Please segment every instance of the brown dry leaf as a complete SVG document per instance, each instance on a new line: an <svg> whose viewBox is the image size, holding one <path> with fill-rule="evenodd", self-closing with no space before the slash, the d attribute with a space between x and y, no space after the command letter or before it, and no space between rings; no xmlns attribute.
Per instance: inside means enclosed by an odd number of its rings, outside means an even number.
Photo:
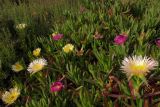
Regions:
<svg viewBox="0 0 160 107"><path fill-rule="evenodd" d="M144 107L149 107L149 103L148 99L144 99Z"/></svg>
<svg viewBox="0 0 160 107"><path fill-rule="evenodd" d="M76 55L78 56L82 56L84 52L83 48L82 48L78 51L76 51Z"/></svg>
<svg viewBox="0 0 160 107"><path fill-rule="evenodd" d="M103 37L103 35L99 34L98 31L96 31L93 37L95 38L93 39L99 40L97 39L102 39Z"/></svg>
<svg viewBox="0 0 160 107"><path fill-rule="evenodd" d="M111 7L108 11L109 18L110 17L114 16L113 15L113 11Z"/></svg>

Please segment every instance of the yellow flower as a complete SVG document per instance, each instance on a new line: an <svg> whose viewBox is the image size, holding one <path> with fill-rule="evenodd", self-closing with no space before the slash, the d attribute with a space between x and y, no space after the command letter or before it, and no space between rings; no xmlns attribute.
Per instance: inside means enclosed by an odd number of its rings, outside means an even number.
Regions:
<svg viewBox="0 0 160 107"><path fill-rule="evenodd" d="M22 65L18 62L16 62L13 66L12 64L12 69L13 71L18 72L24 69Z"/></svg>
<svg viewBox="0 0 160 107"><path fill-rule="evenodd" d="M37 59L30 63L28 69L27 70L31 73L33 74L43 69L46 64L47 66L47 61L45 59L41 58L39 59Z"/></svg>
<svg viewBox="0 0 160 107"><path fill-rule="evenodd" d="M5 91L2 95L2 101L7 104L9 105L15 102L17 98L18 98L20 94L20 90L16 87L15 88L11 88L9 91Z"/></svg>
<svg viewBox="0 0 160 107"><path fill-rule="evenodd" d="M73 52L74 46L71 44L67 44L63 47L63 51L67 53L71 52L72 50Z"/></svg>
<svg viewBox="0 0 160 107"><path fill-rule="evenodd" d="M122 63L123 65L121 67L122 70L126 73L129 78L133 76L134 76L134 75L139 77L144 76L151 70L155 69L156 66L158 66L158 62L153 59L149 57L136 56L132 56L134 57L125 58Z"/></svg>
<svg viewBox="0 0 160 107"><path fill-rule="evenodd" d="M33 55L37 57L38 56L40 55L41 49L42 48L38 48L34 50L33 51Z"/></svg>

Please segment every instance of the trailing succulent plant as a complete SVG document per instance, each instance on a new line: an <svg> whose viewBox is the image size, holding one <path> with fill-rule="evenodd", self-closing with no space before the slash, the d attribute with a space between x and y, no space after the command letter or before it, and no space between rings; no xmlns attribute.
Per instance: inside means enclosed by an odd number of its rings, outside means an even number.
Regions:
<svg viewBox="0 0 160 107"><path fill-rule="evenodd" d="M0 4L0 80L0 106L13 106L17 107L21 106L32 107L111 107L156 107L160 106L159 98L160 94L160 69L159 65L160 61L160 11L159 9L160 5L159 0L74 0L45 0L45 2L41 0L21 0L19 1L7 0Z"/></svg>

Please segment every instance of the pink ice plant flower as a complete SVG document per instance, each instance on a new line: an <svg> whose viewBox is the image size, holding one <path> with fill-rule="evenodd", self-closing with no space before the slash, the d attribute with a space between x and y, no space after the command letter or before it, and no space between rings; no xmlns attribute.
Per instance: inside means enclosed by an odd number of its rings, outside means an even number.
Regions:
<svg viewBox="0 0 160 107"><path fill-rule="evenodd" d="M114 39L114 43L117 45L121 45L125 43L128 37L126 36L128 35L124 35L120 34L121 35L117 35Z"/></svg>
<svg viewBox="0 0 160 107"><path fill-rule="evenodd" d="M57 34L53 33L52 35L52 39L56 41L61 39L63 36L63 34Z"/></svg>
<svg viewBox="0 0 160 107"><path fill-rule="evenodd" d="M155 40L156 45L160 48L160 38L159 38Z"/></svg>
<svg viewBox="0 0 160 107"><path fill-rule="evenodd" d="M54 81L51 85L50 90L52 92L57 92L61 91L64 87L63 83L59 81L55 82Z"/></svg>

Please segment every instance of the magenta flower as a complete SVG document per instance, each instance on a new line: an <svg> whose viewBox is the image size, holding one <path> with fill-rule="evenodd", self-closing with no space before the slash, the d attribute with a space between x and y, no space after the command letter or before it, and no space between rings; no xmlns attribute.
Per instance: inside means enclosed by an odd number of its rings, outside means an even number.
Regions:
<svg viewBox="0 0 160 107"><path fill-rule="evenodd" d="M50 91L52 92L56 92L60 91L64 88L64 84L63 86L62 82L58 81L59 82L55 82L51 84Z"/></svg>
<svg viewBox="0 0 160 107"><path fill-rule="evenodd" d="M56 40L60 40L63 36L63 34L52 34L52 39L58 41Z"/></svg>
<svg viewBox="0 0 160 107"><path fill-rule="evenodd" d="M120 35L122 34L118 35L114 38L114 43L118 45L121 45L125 43L128 37L126 36L128 35Z"/></svg>
<svg viewBox="0 0 160 107"><path fill-rule="evenodd" d="M160 48L160 38L159 38L155 40L156 45Z"/></svg>

